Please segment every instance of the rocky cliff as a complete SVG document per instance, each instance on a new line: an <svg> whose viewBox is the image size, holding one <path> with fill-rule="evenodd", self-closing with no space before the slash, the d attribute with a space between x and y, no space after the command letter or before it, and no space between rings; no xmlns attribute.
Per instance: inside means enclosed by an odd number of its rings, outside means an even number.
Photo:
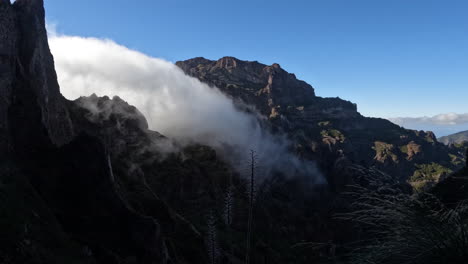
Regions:
<svg viewBox="0 0 468 264"><path fill-rule="evenodd" d="M60 93L55 72L53 58L49 50L45 26L43 0L18 0L12 4L8 1L0 1L0 166L0 263L166 263L176 258L179 263L205 263L205 252L199 233L185 220L171 211L168 207L139 181L141 188L137 194L146 211L132 204L131 192L119 186L120 182L110 154L118 153L109 148L106 142L76 117L75 108ZM170 243L174 234L168 231L177 227L177 239L193 239L194 245L188 250ZM144 132L143 117L134 122L130 116L137 110L123 109L128 112L128 124L122 124L127 127L134 126ZM99 131L105 131L106 126L101 124Z"/></svg>
<svg viewBox="0 0 468 264"><path fill-rule="evenodd" d="M53 62L53 58L49 50L44 19L44 10L42 1L17 1L14 5L10 5L9 1L5 1L1 4L0 47L1 87L2 115L0 122L0 130L2 138L6 138L8 125L7 118L8 108L11 114L21 116L28 114L19 109L14 113L11 109L34 104L40 109L41 122L50 136L50 140L57 145L61 145L69 141L72 136L72 126L68 117L68 113L63 103L64 99L60 93ZM0 146L4 149L5 143Z"/></svg>
<svg viewBox="0 0 468 264"><path fill-rule="evenodd" d="M18 0L13 4L3 0L0 4L0 111L0 263L7 263L225 263L240 263L245 257L245 246L247 227L248 183L210 148L202 145L180 146L169 138L148 129L146 120L137 109L119 98L90 96L68 101L61 96L55 75L53 59L48 48L45 28L43 3L39 0ZM254 225L252 258L258 263L306 263L330 256L326 249L312 250L295 245L303 241L348 241L353 239L352 228L333 219L333 213L339 210L343 201L326 186L312 186L304 179L277 175L258 185L254 222L266 224ZM250 80L258 85L267 82L263 90L250 95L252 99L260 98L265 112L271 114L272 107L300 101L306 106L314 93L310 86L297 80L290 74L275 66L258 73L258 78ZM341 161L333 168L343 184L361 181L365 175L375 178L384 177L382 173ZM295 90L283 90L278 82L293 86ZM352 104L343 103L343 107L356 108ZM229 67L231 62L227 60L224 66ZM296 89L304 94L296 94Z"/></svg>
<svg viewBox="0 0 468 264"><path fill-rule="evenodd" d="M218 88L235 100L252 105L267 118L276 131L287 134L294 145L295 151L303 157L319 161L325 171L330 171L336 158L345 157L355 164L375 167L405 182L409 182L417 189L423 188L427 183L431 185L461 166L464 154L455 148L449 148L438 142L432 132L407 130L383 119L363 117L358 111L355 104L338 98L324 98L316 96L312 87L284 70L277 63L269 66L256 62L242 61L232 57L225 57L214 62L200 57L175 63L187 74Z"/></svg>
<svg viewBox="0 0 468 264"><path fill-rule="evenodd" d="M197 144L181 146L168 136L149 130L145 117L135 108L120 98L90 96L71 101L64 99L60 93L45 30L43 0L18 0L13 4L6 0L0 1L0 263L112 263L172 263L177 264L242 263L245 258L249 182L210 148ZM356 105L338 98L321 98L316 96L312 87L276 65L268 66L255 62L247 62L228 57L215 62L200 58L177 63L185 72L219 88L238 102L239 108L252 112L252 105L264 116L268 126L276 133L285 133L292 142L292 151L302 158L316 160L328 178L328 185L313 185L306 177L275 174L256 185L252 249L252 263L333 263L338 255L349 252L347 245L363 235L351 223L339 221L334 214L348 211L351 201L343 194L351 184L374 190L386 185L407 194L412 192L405 182L417 176L418 181L434 181L452 168L462 165L460 149L444 147L428 132L405 130L385 120L366 118L358 114Z"/></svg>
<svg viewBox="0 0 468 264"><path fill-rule="evenodd" d="M208 147L199 145L181 147L159 133L149 130L145 119L137 109L119 98L89 96L70 102L61 97L55 73L53 59L48 48L44 19L43 1L37 0L17 0L14 4L3 0L0 4L0 216L0 263L206 263L212 262L237 263L245 257L246 210L247 206L246 182ZM280 177L264 183L272 188L262 188L262 203L256 216L258 220L270 224L258 227L254 241L254 258L267 263L285 263L299 258L289 249L292 244L315 237L324 241L333 236L330 225L325 225L331 217L327 207L333 200L322 202L298 181ZM298 257L305 261L318 256L316 251ZM229 220L226 220L226 201L230 201ZM270 217L278 213L283 214L282 218ZM306 89L307 85L298 83Z"/></svg>

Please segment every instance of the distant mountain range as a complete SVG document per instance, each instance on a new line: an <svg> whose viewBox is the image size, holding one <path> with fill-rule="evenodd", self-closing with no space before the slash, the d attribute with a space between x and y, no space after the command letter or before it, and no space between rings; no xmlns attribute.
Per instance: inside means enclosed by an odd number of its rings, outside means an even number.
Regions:
<svg viewBox="0 0 468 264"><path fill-rule="evenodd" d="M468 131L463 131L457 133L442 137L441 136L438 140L442 143L447 144L445 145L454 144L459 144L464 142L468 142Z"/></svg>

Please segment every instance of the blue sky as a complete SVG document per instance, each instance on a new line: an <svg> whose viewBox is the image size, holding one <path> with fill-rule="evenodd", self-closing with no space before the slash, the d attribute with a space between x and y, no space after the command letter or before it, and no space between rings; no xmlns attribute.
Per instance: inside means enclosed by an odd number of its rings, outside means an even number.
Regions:
<svg viewBox="0 0 468 264"><path fill-rule="evenodd" d="M57 23L59 33L70 35L99 37L112 39L118 43L152 56L174 61L200 56L215 60L224 56L233 56L246 60L257 60L266 64L278 63L288 71L313 85L320 96L340 97L357 103L360 112L368 116L389 117L410 117L431 116L443 113L468 113L468 1L462 0L435 1L431 0L352 0L320 0L287 1L239 0L234 1L212 0L146 0L138 1L108 0L83 0L79 1L45 0L48 23Z"/></svg>

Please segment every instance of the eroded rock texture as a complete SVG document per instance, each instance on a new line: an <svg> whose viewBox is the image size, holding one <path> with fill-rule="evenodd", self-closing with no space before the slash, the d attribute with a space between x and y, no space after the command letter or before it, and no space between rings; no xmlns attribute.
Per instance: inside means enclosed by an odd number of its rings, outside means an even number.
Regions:
<svg viewBox="0 0 468 264"><path fill-rule="evenodd" d="M166 234L162 231L161 221L165 228L174 228L177 224L185 228L187 237L199 235L182 219L177 217L155 196L146 199L146 208L153 213L144 212L133 207L124 189L119 187L112 165L111 153L115 153L100 137L84 127L80 128L81 123L72 124L69 108L70 104L60 93L52 56L49 50L45 26L43 0L19 0L12 4L8 1L0 1L0 155L1 159L0 178L0 211L1 218L0 263L167 263L175 259L189 263L204 263L203 242L197 244L202 247L192 259L179 251L170 254L166 245ZM146 122L142 116L139 121ZM141 198L145 195L137 193ZM134 124L124 124L129 127Z"/></svg>
<svg viewBox="0 0 468 264"><path fill-rule="evenodd" d="M403 182L409 181L416 189L423 189L431 186L441 178L460 168L463 158L463 148L449 148L438 142L432 132L406 130L384 119L363 117L358 111L356 104L337 98L324 98L316 96L312 87L284 70L277 63L270 66L253 61L244 61L231 57L225 57L215 61L199 58L191 59L175 63L187 74L197 78L201 81L217 87L235 100L254 106L264 116L273 129L287 135L292 142L297 153L305 158L318 161L325 172L333 170L335 160L344 157L356 164L375 167L397 178ZM335 179L329 177L329 182L333 183Z"/></svg>

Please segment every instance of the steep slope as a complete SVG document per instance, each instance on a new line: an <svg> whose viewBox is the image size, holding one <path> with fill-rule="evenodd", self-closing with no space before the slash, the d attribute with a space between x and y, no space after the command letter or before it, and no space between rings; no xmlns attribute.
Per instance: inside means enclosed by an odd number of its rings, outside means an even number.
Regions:
<svg viewBox="0 0 468 264"><path fill-rule="evenodd" d="M441 136L438 140L442 143L447 145L454 144L460 144L466 142L468 142L468 131L463 131L454 134L442 137Z"/></svg>
<svg viewBox="0 0 468 264"><path fill-rule="evenodd" d="M52 58L48 52L43 18L44 14L40 1L19 1L13 6L7 1L0 1L0 161L0 200L1 220L0 263L91 263L91 258L81 253L81 247L71 240L37 189L32 184L31 179L37 180L36 175L31 175L24 164L31 154L46 149L43 154L47 155L47 148L52 146L52 140L62 144L71 138L71 127L64 106L59 104L62 98L58 91L58 84L53 79L53 68L46 66L47 58L51 63Z"/></svg>
<svg viewBox="0 0 468 264"><path fill-rule="evenodd" d="M337 98L323 98L316 96L312 87L284 70L277 63L269 66L256 62L242 61L232 57L224 57L217 61L213 61L202 58L196 58L175 63L187 74L216 87L234 99L254 106L261 114L265 116L276 131L286 133L294 145L295 151L303 157L319 161L325 171L329 171L336 159L343 156L355 163L375 167L400 179L412 183L415 188L422 188L427 183L432 184L442 177L459 168L463 156L457 150L448 148L437 141L432 132L407 130L383 119L365 117L358 113L356 104ZM332 184L334 179L328 179Z"/></svg>
<svg viewBox="0 0 468 264"><path fill-rule="evenodd" d="M52 57L48 48L44 22L43 0L17 0L13 5L7 0L0 0L0 259L0 263L172 263L177 264L242 263L245 256L249 186L248 181L221 159L213 149L197 144L182 147L169 138L148 129L147 121L136 108L117 97L83 97L71 102L62 97L57 84ZM367 119L359 114L354 104L340 99L315 97L313 88L275 65L269 66L227 58L215 62L199 59L185 71L205 77L206 81L217 86L234 98L255 106L268 119L268 128L288 134L294 144L294 151L304 158L317 160L329 179L329 185L319 186L311 184L307 177L290 177L278 174L258 183L256 190L252 247L252 263L331 263L338 253L346 253L346 245L360 237L362 232L347 222L340 222L334 217L336 212L346 212L351 201L341 194L350 183L375 190L386 184L406 193L411 193L407 185L373 167L399 171L402 163L412 165L419 160L426 162L443 161L437 153L455 153L449 162L459 162L457 149L445 147L437 142L430 133L408 131L381 119ZM395 154L402 143L407 145L407 156ZM303 242L316 242L314 248Z"/></svg>
<svg viewBox="0 0 468 264"><path fill-rule="evenodd" d="M60 96L54 70L53 59L48 49L42 0L19 0L12 4L8 1L0 1L1 70L0 79L1 116L0 219L0 263L208 263L208 248L215 248L215 258L223 263L239 263L245 256L245 239L247 216L247 182L218 157L215 151L205 146L195 145L183 148L156 132L148 130L147 122L137 109L118 98L90 96L70 102ZM306 179L293 179L279 175L259 184L254 221L263 224L254 225L253 256L256 262L273 263L307 263L322 258L324 253L291 246L304 241L349 241L355 237L351 226L333 221L333 213L340 209L342 201L325 187L320 189L307 183ZM332 170L342 179L341 184L357 182L366 174L376 178L383 177L381 173L341 161ZM310 94L309 86L292 78L284 82L291 82L305 93ZM279 101L284 104L300 100L300 96L286 92L278 94L290 98ZM207 247L207 235L211 238L212 243Z"/></svg>
<svg viewBox="0 0 468 264"><path fill-rule="evenodd" d="M197 145L181 148L157 132L149 131L146 120L137 109L118 98L83 97L74 102L67 101L60 94L55 76L53 59L48 49L44 20L43 2L38 0L19 0L12 4L8 1L0 1L1 72L0 77L1 121L0 208L0 263L208 263L207 235L217 233L216 256L223 263L237 263L245 257L246 207L246 181L237 174L208 147ZM330 205L333 199L318 200L318 194L297 181L284 178L276 178L267 183L272 188L262 188L261 205L256 216L259 222L270 223L258 227L253 245L256 259L279 264L318 256L315 252L297 256L289 247L299 241L315 238L325 241L341 233L332 232ZM225 222L225 200L228 192L232 198L231 221ZM279 212L285 217L271 217Z"/></svg>
<svg viewBox="0 0 468 264"><path fill-rule="evenodd" d="M199 145L183 147L156 132L147 130L147 122L138 110L118 97L111 98L92 95L69 102L70 115L77 130L77 134L89 134L101 139L109 152L113 170L113 175L120 194L137 212L157 218L162 227L161 231L164 236L170 256L174 252L183 252L183 256L194 263L198 260L204 259L203 252L210 252L203 248L210 233L215 232L217 237L215 241L216 259L225 263L237 263L245 257L245 239L248 205L248 184L244 178L221 159L213 149ZM339 241L347 241L353 237L346 225L339 225L333 220L334 206L337 198L325 188L309 185L305 179L295 179L277 176L258 185L256 221L260 223L269 223L255 228L254 257L260 261L279 264L292 261L299 263L316 260L321 256L316 251L289 248L300 241L327 241L331 239ZM363 168L349 168L343 163L336 172L349 180L361 177ZM372 172L375 178L382 177L378 172ZM194 228L198 230L195 234L190 230ZM272 217L278 214L283 217Z"/></svg>
<svg viewBox="0 0 468 264"><path fill-rule="evenodd" d="M246 207L246 181L237 174L208 147L197 145L181 148L158 133L148 130L146 121L139 111L118 98L97 97L81 98L74 102L67 101L60 94L55 76L53 59L48 48L44 20L43 2L38 0L17 0L13 5L8 1L0 1L1 72L0 77L1 118L0 215L0 263L208 263L206 235L217 233L216 256L224 263L237 263L245 257ZM256 216L259 222L270 223L258 227L253 246L256 258L271 263L286 263L299 259L308 260L308 255L297 256L290 248L293 243L314 238L325 241L340 233L332 233L331 215L328 209L333 200L319 201L318 194L297 181L284 178L276 178L266 183L272 188L262 188L262 203ZM232 198L232 220L225 222L225 198L228 192ZM285 217L271 217L279 212ZM315 258L317 253L308 254Z"/></svg>
<svg viewBox="0 0 468 264"><path fill-rule="evenodd" d="M3 139L5 134L5 128L8 128L6 117L8 107L22 102L14 101L10 98L28 97L28 100L35 100L40 111L41 121L46 128L52 142L56 144L61 145L69 141L72 136L72 126L69 120L67 111L62 103L64 99L60 93L51 53L50 53L46 34L42 1L18 1L11 7L8 1L2 1L1 6L0 56L1 82L1 100L2 114L0 130Z"/></svg>
<svg viewBox="0 0 468 264"><path fill-rule="evenodd" d="M141 191L135 199L145 203L145 208L152 208L151 212L141 210L131 203L131 199L118 184L106 144L99 137L84 133L80 123L71 117L70 102L66 101L60 93L54 68L53 58L49 50L45 28L43 0L18 0L13 4L4 0L0 4L0 162L0 263L168 263L205 263L205 251L199 235L185 220L179 219L156 197ZM169 244L167 230L178 229L178 241L195 237L194 245L188 250Z"/></svg>

